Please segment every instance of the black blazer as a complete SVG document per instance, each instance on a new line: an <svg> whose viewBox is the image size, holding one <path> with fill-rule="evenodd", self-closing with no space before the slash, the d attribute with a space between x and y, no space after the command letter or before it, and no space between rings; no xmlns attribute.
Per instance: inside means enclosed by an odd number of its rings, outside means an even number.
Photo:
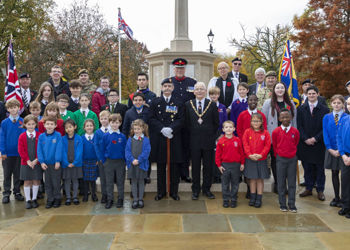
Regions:
<svg viewBox="0 0 350 250"><path fill-rule="evenodd" d="M257 83L255 83L250 85L249 86L249 90L248 95L256 94L255 95L257 94L256 90L257 86Z"/></svg>
<svg viewBox="0 0 350 250"><path fill-rule="evenodd" d="M125 114L128 108L127 107L127 106L118 102L115 107L113 113L119 113L122 117L123 121L124 120ZM107 110L112 113L110 109L110 104L107 104L103 105L100 109L100 111Z"/></svg>
<svg viewBox="0 0 350 250"><path fill-rule="evenodd" d="M313 109L313 113L311 115L309 103L307 102L298 108L297 113L297 127L300 133L300 138L297 155L300 160L316 164L323 164L324 160L325 148L323 141L323 117L330 112L329 111L328 107L318 103L316 107ZM314 145L310 146L305 143L306 139L312 138L313 136L317 141Z"/></svg>
<svg viewBox="0 0 350 250"><path fill-rule="evenodd" d="M72 111L70 112L74 112L78 110L79 110L80 106L80 105L79 103L75 103L71 97L69 100L69 107L68 105L67 110Z"/></svg>
<svg viewBox="0 0 350 250"><path fill-rule="evenodd" d="M6 115L7 111L8 110L6 110L4 102L0 101L0 125L1 127L1 122L8 117Z"/></svg>
<svg viewBox="0 0 350 250"><path fill-rule="evenodd" d="M194 110L191 104L193 101L193 106L197 111L196 103L196 99L193 99L185 103L186 114L185 117L185 122L186 126L190 132L190 148L196 149L200 148L201 149L215 149L215 141L219 135L218 129L219 127L219 116L218 109L215 103L211 102L210 106L206 112L202 117L203 122L200 125L198 122L199 117ZM208 99L205 99L205 104L203 108L203 112L205 111L210 102Z"/></svg>
<svg viewBox="0 0 350 250"><path fill-rule="evenodd" d="M239 72L239 77L238 75L239 81L239 82L243 82L248 83L248 79L247 75L244 74ZM228 77L233 77L233 74L231 70L228 74Z"/></svg>
<svg viewBox="0 0 350 250"><path fill-rule="evenodd" d="M125 116L122 128L122 133L127 137L129 136L130 132L131 124L134 120L138 119L142 119L146 124L148 124L149 118L149 109L148 107L144 105L141 113L137 113L137 112L134 106L133 105L130 109L129 108L125 114Z"/></svg>
<svg viewBox="0 0 350 250"><path fill-rule="evenodd" d="M34 101L38 94L37 93L35 90L30 89L30 99L29 103L30 102ZM29 114L30 114L29 108L29 104L28 107L24 107L24 111L21 113L20 117L24 118L26 116Z"/></svg>

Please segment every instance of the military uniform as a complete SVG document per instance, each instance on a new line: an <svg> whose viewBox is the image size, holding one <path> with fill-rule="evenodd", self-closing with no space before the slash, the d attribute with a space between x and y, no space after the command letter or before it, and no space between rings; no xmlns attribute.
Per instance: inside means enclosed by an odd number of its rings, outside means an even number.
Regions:
<svg viewBox="0 0 350 250"><path fill-rule="evenodd" d="M151 102L149 125L151 132L151 162L157 162L157 194L164 197L166 193L166 173L167 151L167 138L160 131L165 127L170 127L173 131L173 137L170 141L170 160L171 164L170 169L170 195L174 197L178 195L179 175L179 163L184 162L182 146L182 141L181 130L184 124L184 105L172 95L168 103L162 95L161 97L157 97Z"/></svg>
<svg viewBox="0 0 350 250"><path fill-rule="evenodd" d="M81 94L88 94L90 98L90 100L92 96L97 88L98 87L91 82L90 81L87 85L83 85L82 88Z"/></svg>
<svg viewBox="0 0 350 250"><path fill-rule="evenodd" d="M257 106L258 110L261 110L263 105L265 101L266 100L271 98L272 94L272 90L266 87L259 89L258 93L257 91L258 104Z"/></svg>

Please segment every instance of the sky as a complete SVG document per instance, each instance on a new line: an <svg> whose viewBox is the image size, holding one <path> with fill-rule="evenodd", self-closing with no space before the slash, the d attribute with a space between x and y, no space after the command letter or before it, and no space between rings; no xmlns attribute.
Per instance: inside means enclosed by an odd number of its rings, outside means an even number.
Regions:
<svg viewBox="0 0 350 250"><path fill-rule="evenodd" d="M256 27L267 26L272 28L278 24L282 25L291 24L294 15L300 16L306 8L308 0L238 0L218 0L214 1L208 0L188 0L189 26L189 37L193 42L193 51L208 51L209 46L207 35L211 28L214 35L214 41L213 46L216 53L234 55L237 50L228 43L233 38L240 40L243 34L240 24L245 27L248 35L253 35ZM117 28L118 7L120 7L123 18L133 31L135 39L146 44L151 53L158 52L170 47L170 42L174 37L174 26L175 0L89 0L89 5L93 6L98 5L101 13L105 16L107 23ZM72 2L68 0L56 0L57 10L68 7Z"/></svg>

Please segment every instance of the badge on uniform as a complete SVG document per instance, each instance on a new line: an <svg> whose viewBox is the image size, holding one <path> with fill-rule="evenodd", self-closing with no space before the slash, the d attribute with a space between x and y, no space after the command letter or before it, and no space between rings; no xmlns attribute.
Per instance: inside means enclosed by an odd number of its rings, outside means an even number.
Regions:
<svg viewBox="0 0 350 250"><path fill-rule="evenodd" d="M112 140L112 143L114 144L118 143L114 140Z"/></svg>
<svg viewBox="0 0 350 250"><path fill-rule="evenodd" d="M261 135L261 140L265 140L265 135Z"/></svg>
<svg viewBox="0 0 350 250"><path fill-rule="evenodd" d="M219 113L223 112L223 109L219 108L218 107L218 111Z"/></svg>
<svg viewBox="0 0 350 250"><path fill-rule="evenodd" d="M234 147L238 147L238 144L235 140L234 145Z"/></svg>
<svg viewBox="0 0 350 250"><path fill-rule="evenodd" d="M188 86L187 89L188 92L194 92L194 87L192 86Z"/></svg>
<svg viewBox="0 0 350 250"><path fill-rule="evenodd" d="M118 143L122 143L122 138L119 138L118 141Z"/></svg>
<svg viewBox="0 0 350 250"><path fill-rule="evenodd" d="M56 143L56 139L53 139L52 142L54 145Z"/></svg>
<svg viewBox="0 0 350 250"><path fill-rule="evenodd" d="M177 106L171 106L167 105L166 108L166 112L175 113L177 113Z"/></svg>
<svg viewBox="0 0 350 250"><path fill-rule="evenodd" d="M293 133L292 136L293 139L295 137Z"/></svg>

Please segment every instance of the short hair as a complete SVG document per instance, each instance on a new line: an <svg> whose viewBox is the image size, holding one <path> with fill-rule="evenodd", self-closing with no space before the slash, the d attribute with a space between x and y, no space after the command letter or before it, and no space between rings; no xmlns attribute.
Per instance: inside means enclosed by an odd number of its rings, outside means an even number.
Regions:
<svg viewBox="0 0 350 250"><path fill-rule="evenodd" d="M76 124L74 120L70 118L66 120L65 120L63 125L64 127L65 128L67 124L69 124L73 126L74 128L76 125Z"/></svg>
<svg viewBox="0 0 350 250"><path fill-rule="evenodd" d="M217 70L218 69L220 65L225 65L226 68L229 68L229 65L224 61L220 62L219 62L217 66Z"/></svg>
<svg viewBox="0 0 350 250"><path fill-rule="evenodd" d="M58 95L56 99L58 103L60 100L66 100L68 103L70 99L68 95L63 93L59 95Z"/></svg>
<svg viewBox="0 0 350 250"><path fill-rule="evenodd" d="M82 88L82 85L79 79L74 79L70 81L69 86L71 88Z"/></svg>
<svg viewBox="0 0 350 250"><path fill-rule="evenodd" d="M266 72L264 68L260 67L256 69L254 74L256 75L258 73L264 73L262 74L266 75Z"/></svg>
<svg viewBox="0 0 350 250"><path fill-rule="evenodd" d="M54 122L56 125L57 123L57 118L55 117L49 116L44 119L44 125L47 121Z"/></svg>
<svg viewBox="0 0 350 250"><path fill-rule="evenodd" d="M312 85L313 86L308 87L306 91L307 94L310 90L314 90L318 95L319 91L318 88L316 86Z"/></svg>
<svg viewBox="0 0 350 250"><path fill-rule="evenodd" d="M252 97L254 97L258 99L257 95L256 94L252 94L248 96L247 100L248 100Z"/></svg>
<svg viewBox="0 0 350 250"><path fill-rule="evenodd" d="M108 93L108 97L112 91L113 92L117 93L118 97L119 95L119 91L117 89L113 88L111 88Z"/></svg>
<svg viewBox="0 0 350 250"><path fill-rule="evenodd" d="M225 125L226 124L231 124L234 128L235 126L234 122L230 120L226 120L226 122L225 120L222 126L223 128Z"/></svg>
<svg viewBox="0 0 350 250"><path fill-rule="evenodd" d="M134 127L137 126L141 127L143 130L143 134L148 137L148 125L141 119L137 119L135 120L131 123L130 130L130 135L131 137L134 136Z"/></svg>
<svg viewBox="0 0 350 250"><path fill-rule="evenodd" d="M53 102L48 103L46 107L45 106L44 115L43 114L44 118L42 119L46 119L48 116L48 110L55 110L56 112L56 119L60 119L61 118L59 108L56 102L53 101Z"/></svg>
<svg viewBox="0 0 350 250"><path fill-rule="evenodd" d="M7 109L11 108L16 107L20 108L20 102L16 99L10 99L12 100L8 100L5 104L5 106Z"/></svg>
<svg viewBox="0 0 350 250"><path fill-rule="evenodd" d="M119 121L121 124L122 122L122 116L118 113L114 113L116 114L111 114L109 117L109 122L111 122L114 121L112 122Z"/></svg>
<svg viewBox="0 0 350 250"><path fill-rule="evenodd" d="M149 80L148 74L144 73L145 72L140 72L140 74L139 72L137 76L145 76L147 81L148 80Z"/></svg>
<svg viewBox="0 0 350 250"><path fill-rule="evenodd" d="M286 112L288 112L291 116L292 114L290 110L286 108L282 108L279 113Z"/></svg>
<svg viewBox="0 0 350 250"><path fill-rule="evenodd" d="M330 102L332 102L337 99L340 100L344 105L345 101L345 100L343 96L338 94L334 95L333 95L330 100Z"/></svg>
<svg viewBox="0 0 350 250"><path fill-rule="evenodd" d="M85 120L84 123L83 128L85 128L86 123L91 122L93 125L95 131L96 125L93 119L89 118Z"/></svg>
<svg viewBox="0 0 350 250"><path fill-rule="evenodd" d="M25 117L23 121L24 124L26 124L30 121L33 120L36 124L37 126L38 124L38 118L35 116L31 114L30 114L26 116Z"/></svg>
<svg viewBox="0 0 350 250"><path fill-rule="evenodd" d="M82 93L80 96L79 100L81 100L82 97L86 97L90 102L91 100L90 95L87 93Z"/></svg>
<svg viewBox="0 0 350 250"><path fill-rule="evenodd" d="M133 97L132 100L133 100L137 97L139 96L140 97L144 100L145 100L145 95L141 92L136 92Z"/></svg>
<svg viewBox="0 0 350 250"><path fill-rule="evenodd" d="M209 89L209 95L217 94L220 95L220 88L219 88L216 86L212 87Z"/></svg>
<svg viewBox="0 0 350 250"><path fill-rule="evenodd" d="M109 117L111 114L108 110L104 110L99 113L99 117L104 116L105 116Z"/></svg>
<svg viewBox="0 0 350 250"><path fill-rule="evenodd" d="M105 80L105 79L109 81L110 80L109 77L105 76L102 76L100 79L100 81Z"/></svg>
<svg viewBox="0 0 350 250"><path fill-rule="evenodd" d="M29 106L29 110L33 109L37 109L41 110L41 104L39 102L35 101L34 101L30 103Z"/></svg>
<svg viewBox="0 0 350 250"><path fill-rule="evenodd" d="M249 89L249 85L245 82L240 82L237 86L237 90L240 86L246 88L248 91Z"/></svg>
<svg viewBox="0 0 350 250"><path fill-rule="evenodd" d="M51 69L52 72L52 69L60 69L62 72L62 70L61 66L57 65L54 65Z"/></svg>
<svg viewBox="0 0 350 250"><path fill-rule="evenodd" d="M198 86L201 86L205 88L206 90L206 86L204 82L197 82L194 86L195 89L197 85Z"/></svg>

